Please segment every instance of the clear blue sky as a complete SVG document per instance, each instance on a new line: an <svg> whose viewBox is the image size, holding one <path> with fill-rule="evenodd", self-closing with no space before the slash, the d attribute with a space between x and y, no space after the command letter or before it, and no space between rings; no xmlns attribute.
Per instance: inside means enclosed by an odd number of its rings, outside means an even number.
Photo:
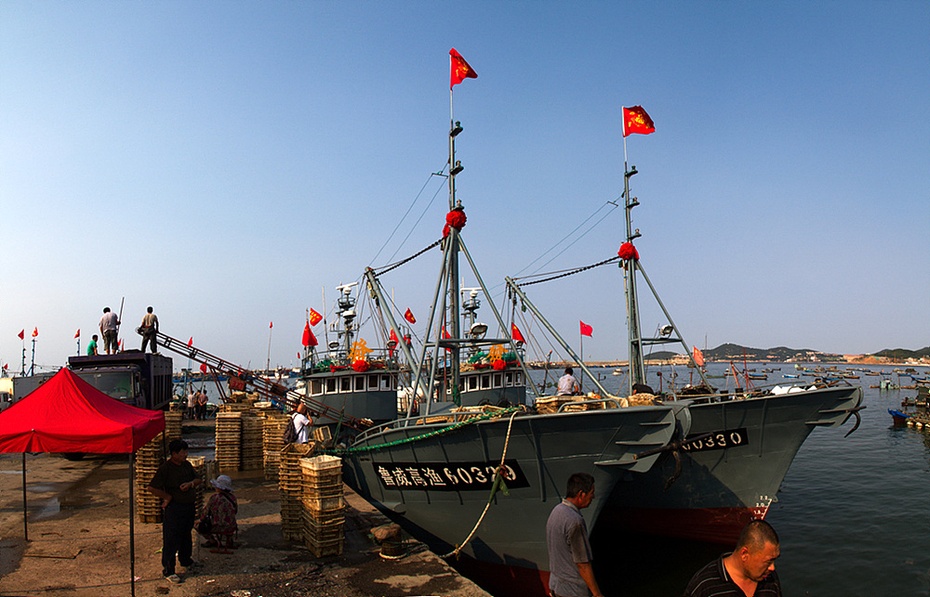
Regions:
<svg viewBox="0 0 930 597"><path fill-rule="evenodd" d="M644 105L656 123L655 135L628 137L629 156L641 173L633 179L641 260L684 335L695 345L792 346L835 352L861 352L929 346L930 232L930 2L856 2L27 2L0 2L0 252L4 274L0 302L0 359L18 371L22 346L16 334L38 328L36 363L60 366L75 350L74 331L80 327L85 345L105 305L117 309L125 296L124 332L136 327L147 305L153 305L165 332L240 364L264 365L273 320L272 362L294 363L307 307L322 310L322 288L331 307L336 285L358 279L364 267L411 254L439 237L448 204L438 172L447 160L449 47L456 47L480 75L455 87L455 115L465 128L456 148L466 170L457 180L469 221L463 235L490 286L523 270L568 268L609 258L624 239L621 209L585 234L568 235L622 191L621 105ZM587 358L625 358L622 283L615 268L530 290L530 295L576 346L579 318L595 327L583 350ZM384 283L399 303L423 314L435 281L439 255L436 249ZM421 197L383 252L378 253L422 189ZM651 333L657 321L655 311L644 307L643 329Z"/></svg>

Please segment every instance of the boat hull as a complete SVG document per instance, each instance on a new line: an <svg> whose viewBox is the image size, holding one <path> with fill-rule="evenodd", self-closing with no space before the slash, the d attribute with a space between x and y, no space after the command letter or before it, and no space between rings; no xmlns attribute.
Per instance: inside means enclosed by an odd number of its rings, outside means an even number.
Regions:
<svg viewBox="0 0 930 597"><path fill-rule="evenodd" d="M545 415L518 415L511 421L509 416L467 424L446 433L438 433L446 423L393 428L361 436L352 447L357 451L345 454L344 479L351 487L437 553L445 553L464 542L480 518L490 497L490 473L499 463L506 447L505 462L513 473L508 483L508 495L495 494L484 518L461 553L478 563L534 571L530 576L548 570L545 526L551 509L561 501L569 475L583 471L595 476L596 496L591 506L583 511L590 529L619 478L628 475L639 476L659 460L659 454L637 458L638 454L666 445L673 437L677 421L672 407L638 407ZM417 435L423 438L409 443L399 443ZM434 480L444 482L446 487L431 484Z"/></svg>
<svg viewBox="0 0 930 597"><path fill-rule="evenodd" d="M842 425L861 404L862 393L859 387L846 386L723 402L695 403L679 412L689 438L700 438L678 451L679 465L674 454L668 454L645 474L634 479L618 481L598 524L630 531L733 545L745 523L754 518L764 517L800 447L815 427Z"/></svg>

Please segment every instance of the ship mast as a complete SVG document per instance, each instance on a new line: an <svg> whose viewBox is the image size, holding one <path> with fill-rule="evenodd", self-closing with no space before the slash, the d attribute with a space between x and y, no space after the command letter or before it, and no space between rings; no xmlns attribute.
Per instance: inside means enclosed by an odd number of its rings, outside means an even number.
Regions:
<svg viewBox="0 0 930 597"><path fill-rule="evenodd" d="M642 342L636 285L636 270L638 266L638 259L630 259L623 265L628 326L629 358L629 371L630 393L634 384L645 384L646 377L643 357ZM638 173L635 166L629 167L626 157L626 140L624 137L624 186L623 197L625 201L626 241L631 243L635 239L641 236L639 229L633 229L631 213L633 208L639 205L638 199L630 195L630 178Z"/></svg>
<svg viewBox="0 0 930 597"><path fill-rule="evenodd" d="M449 334L453 340L461 339L459 276L458 254L459 250L459 230L452 226L448 226L449 232L446 242L450 244L448 248L447 288L449 304L449 312L444 322L450 326ZM450 86L450 120L449 143L449 174L448 178L449 198L449 210L462 209L461 203L456 199L456 177L463 169L461 162L455 160L455 139L463 130L460 122L454 121L453 100L453 94ZM453 341L449 347L450 351L451 391L453 399L457 403L460 390L460 344ZM442 342L444 333L438 332L438 342Z"/></svg>

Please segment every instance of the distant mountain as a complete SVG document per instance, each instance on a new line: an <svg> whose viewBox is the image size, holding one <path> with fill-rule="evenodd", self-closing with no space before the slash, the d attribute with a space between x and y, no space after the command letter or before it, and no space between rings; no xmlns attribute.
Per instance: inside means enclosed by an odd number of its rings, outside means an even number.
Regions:
<svg viewBox="0 0 930 597"><path fill-rule="evenodd" d="M911 358L918 359L922 357L930 357L930 346L917 350L911 350L899 348L891 349L885 349L872 355L878 357L883 357L899 361Z"/></svg>
<svg viewBox="0 0 930 597"><path fill-rule="evenodd" d="M701 349L705 360L722 362L746 360L751 361L794 362L816 361L821 362L842 362L846 360L844 354L826 353L807 348L791 348L782 346L762 349L743 346L731 343L725 343L715 348ZM911 350L898 348L892 349L885 349L871 355L862 355L866 357L873 357L891 362L902 362L909 359L930 359L930 346L917 350ZM677 353L666 351L659 351L645 355L648 360L671 360Z"/></svg>

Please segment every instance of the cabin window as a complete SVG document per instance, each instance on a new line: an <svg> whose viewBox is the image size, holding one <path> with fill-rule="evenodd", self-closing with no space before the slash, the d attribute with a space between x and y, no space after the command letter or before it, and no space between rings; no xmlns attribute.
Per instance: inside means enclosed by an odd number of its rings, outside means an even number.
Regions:
<svg viewBox="0 0 930 597"><path fill-rule="evenodd" d="M518 386L523 385L523 373L519 371L514 373L514 385Z"/></svg>
<svg viewBox="0 0 930 597"><path fill-rule="evenodd" d="M468 389L469 391L476 390L478 386L478 376L472 376L468 377Z"/></svg>
<svg viewBox="0 0 930 597"><path fill-rule="evenodd" d="M336 378L331 378L326 380L326 393L336 393L337 389Z"/></svg>
<svg viewBox="0 0 930 597"><path fill-rule="evenodd" d="M323 393L323 384L321 380L311 380L311 385L310 387L312 395L319 395Z"/></svg>
<svg viewBox="0 0 930 597"><path fill-rule="evenodd" d="M381 376L381 390L392 390L392 381L390 375L385 374Z"/></svg>
<svg viewBox="0 0 930 597"><path fill-rule="evenodd" d="M355 391L360 392L364 391L366 386L366 380L365 376L357 376L353 379L355 379Z"/></svg>
<svg viewBox="0 0 930 597"><path fill-rule="evenodd" d="M351 377L344 377L340 379L340 392L351 392Z"/></svg>
<svg viewBox="0 0 930 597"><path fill-rule="evenodd" d="M503 377L501 373L496 373L492 375L493 382L493 386L494 388L498 388L502 387L502 383Z"/></svg>
<svg viewBox="0 0 930 597"><path fill-rule="evenodd" d="M481 375L481 388L484 389L489 389L491 386L491 382L490 375Z"/></svg>
<svg viewBox="0 0 930 597"><path fill-rule="evenodd" d="M379 375L376 374L368 376L368 390L377 390L379 381Z"/></svg>
<svg viewBox="0 0 930 597"><path fill-rule="evenodd" d="M506 372L505 375L505 385L508 386L512 386L513 384L513 372Z"/></svg>

